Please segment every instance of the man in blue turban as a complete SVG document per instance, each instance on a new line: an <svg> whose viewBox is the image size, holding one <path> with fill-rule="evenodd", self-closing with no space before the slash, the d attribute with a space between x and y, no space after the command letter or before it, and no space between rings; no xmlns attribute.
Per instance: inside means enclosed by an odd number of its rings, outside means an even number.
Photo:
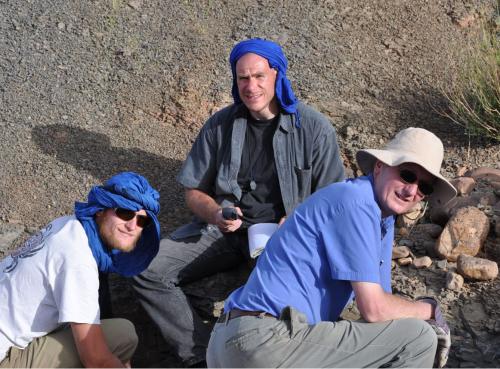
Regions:
<svg viewBox="0 0 500 369"><path fill-rule="evenodd" d="M344 178L344 170L341 162L334 128L325 116L297 100L287 76L287 60L279 45L271 41L260 39L251 39L240 42L233 49L229 59L233 77L232 94L235 102L211 116L201 130L177 178L178 182L184 186L187 205L195 216L194 221L179 228L160 243L160 251L147 270L134 279L134 285L144 308L159 328L166 342L171 344L185 366L204 364L210 329L192 308L182 288L183 284L235 267L249 259L247 230L251 225L259 223L282 223L305 198L320 188Z"/></svg>
<svg viewBox="0 0 500 369"><path fill-rule="evenodd" d="M102 186L96 186L91 189L86 203L76 202L74 215L57 218L0 263L0 367L128 367L138 341L133 324L125 319L100 319L99 296L99 272L105 273L114 272L126 276L133 276L143 271L159 251L160 229L157 217L159 210L159 195L142 176L131 172L123 172L111 178Z"/></svg>

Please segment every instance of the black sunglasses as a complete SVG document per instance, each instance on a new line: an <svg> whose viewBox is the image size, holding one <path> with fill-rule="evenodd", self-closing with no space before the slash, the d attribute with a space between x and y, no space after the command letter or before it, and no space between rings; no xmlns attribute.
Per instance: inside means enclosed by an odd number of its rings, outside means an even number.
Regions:
<svg viewBox="0 0 500 369"><path fill-rule="evenodd" d="M418 180L418 190L421 194L421 195L428 196L433 193L434 190L433 185L427 182L418 179L418 176L412 171L407 169L401 169L399 173L401 178L405 183L412 184L416 183L417 181Z"/></svg>
<svg viewBox="0 0 500 369"><path fill-rule="evenodd" d="M116 216L125 221L129 221L133 219L135 217L137 217L136 221L137 225L141 228L144 228L151 224L151 220L148 216L144 215L140 215L136 214L136 212L132 210L121 208L115 208L114 211L116 215Z"/></svg>

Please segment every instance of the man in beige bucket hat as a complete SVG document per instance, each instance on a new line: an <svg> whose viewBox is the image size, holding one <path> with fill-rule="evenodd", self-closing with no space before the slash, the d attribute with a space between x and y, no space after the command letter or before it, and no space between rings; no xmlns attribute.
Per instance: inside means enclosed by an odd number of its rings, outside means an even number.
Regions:
<svg viewBox="0 0 500 369"><path fill-rule="evenodd" d="M394 217L411 209L418 201L427 200L437 203L445 203L455 196L456 190L440 173L444 146L435 135L425 129L409 128L400 132L381 150L360 150L357 155L358 164L366 175L330 185L310 196L272 236L246 284L232 293L226 301L223 314L214 327L207 352L207 364L211 367L430 367L433 363L441 367L446 364L450 343L450 332L435 299L428 298L412 301L391 294L391 256L394 237ZM353 321L339 319L340 313L354 298L363 320Z"/></svg>

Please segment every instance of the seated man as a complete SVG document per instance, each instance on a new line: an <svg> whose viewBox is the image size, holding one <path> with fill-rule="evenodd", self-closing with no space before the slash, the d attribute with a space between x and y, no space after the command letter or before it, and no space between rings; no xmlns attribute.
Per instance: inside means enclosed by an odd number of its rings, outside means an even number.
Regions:
<svg viewBox="0 0 500 369"><path fill-rule="evenodd" d="M232 91L234 103L213 115L202 128L177 178L184 187L187 205L197 217L196 221L177 230L168 238L161 241L159 253L148 269L135 279L135 287L142 305L159 328L166 342L171 344L185 366L196 365L205 359L210 330L192 308L181 287L185 284L239 265L248 258L247 228L252 224L266 222L280 223L306 197L320 188L345 177L334 129L326 117L296 99L286 76L287 61L279 45L267 40L251 39L239 43L231 50L230 61L233 77ZM224 219L223 207L232 208L234 219Z"/></svg>
<svg viewBox="0 0 500 369"><path fill-rule="evenodd" d="M142 176L129 172L125 172L112 177L102 186L94 186L89 193L87 203L75 203L75 214L56 219L29 240L20 248L0 262L0 367L130 367L130 360L137 346L137 336L132 322L122 319L101 320L98 300L99 272L115 272L125 276L136 275L145 269L158 251L160 235L157 217L159 210L159 195Z"/></svg>
<svg viewBox="0 0 500 369"><path fill-rule="evenodd" d="M360 150L357 155L358 166L369 175L333 184L315 193L299 206L271 238L246 284L232 293L226 302L223 315L214 327L207 352L207 364L213 367L431 367L436 351L436 331L441 340L437 363L442 366L446 361L450 343L449 330L434 299L430 298L419 301L410 301L391 294L391 258L395 215L405 213L424 198L445 203L456 195L455 188L439 174L444 151L441 141L431 132L417 128L409 128L402 131L382 150ZM358 321L339 320L339 315L354 296L363 320ZM424 321L431 319L432 326Z"/></svg>

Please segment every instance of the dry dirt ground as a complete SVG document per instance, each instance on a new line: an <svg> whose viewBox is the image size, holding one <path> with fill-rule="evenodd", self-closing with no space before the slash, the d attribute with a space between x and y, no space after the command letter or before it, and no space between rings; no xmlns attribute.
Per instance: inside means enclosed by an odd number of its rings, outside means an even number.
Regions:
<svg viewBox="0 0 500 369"><path fill-rule="evenodd" d="M166 234L189 218L182 196L182 190L174 178L199 129L210 113L231 102L228 54L235 43L249 37L264 37L280 42L289 60L289 75L297 96L327 115L337 129L344 163L355 174L354 153L360 147L378 147L401 128L418 126L433 130L445 144L445 173L452 178L460 167L500 166L499 144L465 135L463 130L435 112L447 107L439 92L452 84L471 44L477 42L479 20L492 18L499 5L495 0L350 0L271 1L225 0L216 1L110 0L67 1L0 0L0 252L13 247L16 241L57 217L72 212L74 200L84 200L92 184L99 183L118 171L131 170L144 174L160 191L162 232ZM462 292L445 297L455 339L449 366L500 366L500 325L497 320L499 282L468 282ZM138 366L179 365L128 291L127 282L114 277L112 290L120 292L114 299L115 312L131 319L137 324L141 341L135 360ZM443 295L441 273L400 268L395 271L394 283L400 293L412 295L430 288ZM205 282L208 290L212 288L219 299L229 291L218 288L228 278L218 276ZM199 296L196 300L201 307L219 300ZM242 279L245 272L235 271L230 278Z"/></svg>

